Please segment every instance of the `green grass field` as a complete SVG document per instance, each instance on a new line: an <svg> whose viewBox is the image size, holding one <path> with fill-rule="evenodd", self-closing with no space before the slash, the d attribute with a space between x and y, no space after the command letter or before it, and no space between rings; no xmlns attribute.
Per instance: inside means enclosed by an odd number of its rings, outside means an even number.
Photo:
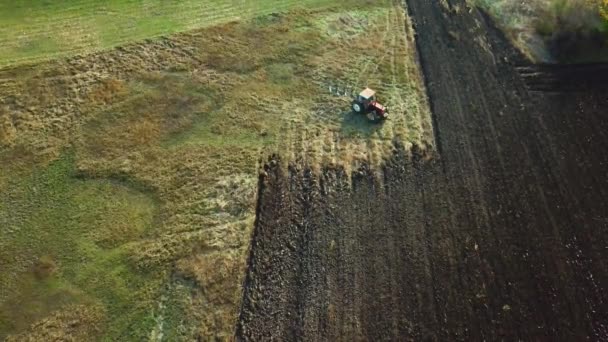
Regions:
<svg viewBox="0 0 608 342"><path fill-rule="evenodd" d="M34 62L60 56L65 56L92 52L134 41L218 24L235 20L239 20L287 10L294 7L315 8L334 5L336 1L324 0L199 0L164 1L160 0L110 0L106 1L84 0L63 0L59 1L43 0L0 0L0 68L14 64Z"/></svg>
<svg viewBox="0 0 608 342"><path fill-rule="evenodd" d="M67 154L46 168L34 170L30 176L23 178L14 178L0 194L0 221L4 225L0 242L0 264L2 268L0 282L0 339L8 332L26 330L32 322L45 318L48 313L72 304L84 304L94 307L102 307L114 318L103 322L107 338L115 340L138 337L149 333L155 324L147 309L158 294L159 283L163 278L162 274L134 272L127 265L125 243L144 237L152 225L157 204L149 197L123 184L106 180L80 180L74 177L73 156ZM135 321L139 322L137 326L129 326Z"/></svg>
<svg viewBox="0 0 608 342"><path fill-rule="evenodd" d="M323 166L344 167L346 171L360 163L380 164L393 149L395 141L432 149L432 130L428 106L414 55L413 28L399 0L223 1L123 1L89 2L78 1L38 2L26 11L25 1L3 4L3 39L12 44L2 46L1 64L19 64L0 70L0 340L53 340L154 341L229 340L234 331L254 218L259 161L277 152L286 161L300 160L315 170ZM391 119L380 125L369 124L364 116L350 113L350 98L332 95L327 86L373 87L391 108ZM43 43L18 48L18 32ZM97 50L104 50L72 58L49 58ZM188 31L154 39L138 40L180 30ZM49 59L32 65L18 63ZM64 38L46 41L44 35ZM120 49L102 49L121 43Z"/></svg>

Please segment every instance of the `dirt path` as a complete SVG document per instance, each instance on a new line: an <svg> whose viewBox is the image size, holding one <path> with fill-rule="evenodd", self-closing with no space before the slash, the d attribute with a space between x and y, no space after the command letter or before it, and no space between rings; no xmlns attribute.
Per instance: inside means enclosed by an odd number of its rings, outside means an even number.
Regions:
<svg viewBox="0 0 608 342"><path fill-rule="evenodd" d="M608 340L608 293L605 287L608 282L608 156L605 151L608 140L608 94L604 83L581 84L577 92L558 83L563 72L553 75L551 69L528 67L484 17L475 11L455 10L465 8L464 1L452 0L448 9L437 1L409 0L409 9L418 34L417 42L434 115L438 156L424 156L414 150L412 157L397 144L397 152L386 165L379 180L371 170L362 169L353 175L352 184L341 170L326 169L316 178L303 166L293 166L285 172L272 160L261 180L258 214L240 320L235 334L241 340L467 340ZM543 92L537 92L539 81L558 78L558 82L541 82Z"/></svg>

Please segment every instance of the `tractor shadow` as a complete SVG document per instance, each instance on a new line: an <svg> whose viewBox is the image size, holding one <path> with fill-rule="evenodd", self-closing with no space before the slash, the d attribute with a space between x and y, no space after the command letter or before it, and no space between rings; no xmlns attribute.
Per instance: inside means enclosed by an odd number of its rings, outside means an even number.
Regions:
<svg viewBox="0 0 608 342"><path fill-rule="evenodd" d="M383 125L383 122L370 122L366 116L367 115L355 113L354 111L347 111L342 114L343 119L341 125L341 132L343 136L353 138L358 137L362 137L367 138L372 136L373 134L381 129Z"/></svg>

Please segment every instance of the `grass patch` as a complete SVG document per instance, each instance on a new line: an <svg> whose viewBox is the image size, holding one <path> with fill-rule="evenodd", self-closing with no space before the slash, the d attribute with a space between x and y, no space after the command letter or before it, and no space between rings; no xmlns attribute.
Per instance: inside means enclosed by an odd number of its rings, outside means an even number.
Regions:
<svg viewBox="0 0 608 342"><path fill-rule="evenodd" d="M261 149L267 146L272 146L275 142L276 136L262 129L257 132L247 131L237 132L230 130L224 130L221 123L222 117L215 120L199 120L195 121L190 129L182 133L172 136L166 143L167 147L183 145L198 145L216 148L248 146L254 149ZM215 113L209 114L214 115Z"/></svg>
<svg viewBox="0 0 608 342"><path fill-rule="evenodd" d="M2 230L0 237L0 318L0 337L26 329L32 323L67 305L78 304L101 305L106 309L107 335L118 338L127 331L133 333L132 337L145 336L150 331L145 319L162 276L135 272L129 265L121 246L127 242L142 237L151 226L154 216L156 204L147 196L110 181L85 181L74 178L73 159L69 156L65 156L44 169L34 171L30 176L11 180L0 196L0 219Z"/></svg>
<svg viewBox="0 0 608 342"><path fill-rule="evenodd" d="M0 68L10 65L33 62L62 56L86 53L124 44L128 42L215 25L231 21L262 16L271 13L285 11L295 7L326 7L333 6L335 2L328 0L309 0L299 1L272 0L237 2L222 0L197 1L191 0L170 2L158 0L147 1L125 0L116 0L100 2L84 0L72 0L56 1L37 0L33 1L0 1Z"/></svg>

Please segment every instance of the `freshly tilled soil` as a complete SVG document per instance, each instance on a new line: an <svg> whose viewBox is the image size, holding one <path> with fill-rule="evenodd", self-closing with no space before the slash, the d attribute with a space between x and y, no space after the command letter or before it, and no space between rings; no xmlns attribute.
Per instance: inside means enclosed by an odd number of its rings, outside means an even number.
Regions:
<svg viewBox="0 0 608 342"><path fill-rule="evenodd" d="M409 0L409 9L417 31L417 43L434 117L437 152L407 151L397 142L395 154L379 172L364 167L348 176L342 169L326 169L316 176L304 165L291 164L288 170L281 168L276 156L270 159L260 180L256 225L252 243L241 313L235 334L239 340L373 341L390 340L608 340L608 291L608 157L605 152L608 141L608 92L603 82L587 82L566 71L570 82L580 82L580 87L563 87L563 82L544 82L538 87L538 79L561 79L550 68L542 67L530 83L530 68L489 20L476 11L451 11L437 1ZM464 0L450 0L450 8L465 6Z"/></svg>

